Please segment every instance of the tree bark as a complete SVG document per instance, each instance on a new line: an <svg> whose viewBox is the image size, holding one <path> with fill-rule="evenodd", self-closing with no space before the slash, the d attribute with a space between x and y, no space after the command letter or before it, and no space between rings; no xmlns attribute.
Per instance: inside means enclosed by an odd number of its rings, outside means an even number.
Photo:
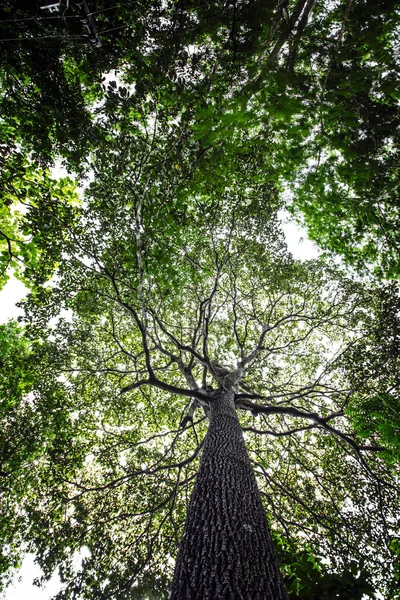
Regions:
<svg viewBox="0 0 400 600"><path fill-rule="evenodd" d="M224 391L211 403L210 424L206 437L200 466L190 503L176 564L170 600L287 600L287 595L284 589L267 522L256 481L244 442L242 430L236 413L233 391Z"/></svg>

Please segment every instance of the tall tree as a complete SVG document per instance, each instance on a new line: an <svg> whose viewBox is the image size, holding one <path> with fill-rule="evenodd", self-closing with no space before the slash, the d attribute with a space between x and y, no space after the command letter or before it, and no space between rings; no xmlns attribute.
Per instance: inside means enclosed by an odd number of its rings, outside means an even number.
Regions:
<svg viewBox="0 0 400 600"><path fill-rule="evenodd" d="M369 64L367 87L378 86L381 103L357 89L358 76L360 32L376 20L376 9L369 4L348 2L346 6L303 3L201 5L146 3L117 10L125 36L110 35L114 53L57 40L54 52L41 46L44 72L35 72L35 43L24 20L20 28L3 64L12 64L10 79L3 79L4 139L21 145L25 157L48 164L57 152L82 176L91 168L93 180L80 207L65 202L49 203L51 235L47 235L46 203L29 211L26 221L37 225L41 249L40 268L33 271L34 290L26 306L26 333L33 342L34 359L45 377L35 382L31 423L46 421L43 453L31 460L29 493L19 495L16 528L22 532L48 576L58 565L65 588L59 598L144 597L165 596L187 509L188 518L171 592L178 598L189 592L203 596L284 597L267 527L249 465L251 460L275 540L304 556L310 547L335 570L350 568L355 558L376 574L376 587L392 598L397 566L397 471L391 435L378 436L376 422L366 428L357 406L367 407L376 386L381 398L397 401L396 381L385 388L376 375L365 384L361 373L369 371L374 352L364 360L363 346L384 349L376 322L391 323L397 288L377 305L377 290L347 279L339 269L322 263L297 264L286 252L277 218L279 188L293 181L299 207L325 186L336 192L350 183L341 162L363 138L370 113L377 109L376 155L369 149L363 159L387 169L381 193L392 194L391 148L396 138L383 135L396 122L391 87L379 86L381 75ZM390 54L396 21L390 1L376 44L367 39L371 57L392 70ZM352 161L352 189L375 196L378 185L366 187L359 160ZM21 481L21 464L7 473L6 498ZM361 264L377 260L387 275L393 260L376 253L362 255ZM35 150L28 103L41 106L32 114L42 125ZM343 221L328 220L330 247ZM336 67L347 80L328 94ZM361 98L370 107L349 120ZM189 503L202 446L203 456L192 499ZM81 567L73 569L74 551L81 552ZM326 202L313 212L325 214L333 203ZM316 155L319 180L309 170ZM42 105L48 107L49 119L43 124ZM357 54L350 69L345 53ZM102 80L101 75L115 68L119 72ZM60 126L66 112L69 134ZM286 566L287 581L297 571ZM341 142L333 152L336 129ZM22 83L12 87L12 75Z"/></svg>
<svg viewBox="0 0 400 600"><path fill-rule="evenodd" d="M113 166L105 155L80 211L80 220L70 225L55 284L31 296L26 306L28 335L46 341L47 378L37 389L37 411L66 418L70 449L56 436L37 467L46 484L36 489L34 501L24 498L25 536L48 576L58 564L66 587L60 598L165 596L187 509L187 523L172 589L176 598L188 594L255 597L284 596L249 463L251 459L271 525L295 549L304 546L304 538L338 570L348 567L355 556L375 571L377 560L381 574L376 585L383 592L394 568L387 547L395 537L396 491L391 480L397 468L378 459L383 446L357 437L345 412L353 392L342 362L360 338L370 335L375 307L375 292L347 279L337 269L317 263L297 264L286 252L276 216L275 190L268 180L249 187L249 179L229 172L212 186L200 175L183 180L184 156L180 161L181 169L165 169L163 157L169 158L173 135L164 123L149 119L157 129L157 143L149 150L145 129L128 144L133 159ZM263 557L268 556L267 565L247 556L245 539ZM83 551L82 566L75 572L71 561L75 550ZM195 491L189 504L201 449L203 455ZM61 392L55 405L48 396L54 384ZM58 323L49 330L48 319L56 316ZM247 458L240 427L244 432L248 454ZM247 169L258 169L255 158ZM248 566L248 577L237 577ZM355 506L357 517L348 518ZM59 315L61 307L71 312Z"/></svg>

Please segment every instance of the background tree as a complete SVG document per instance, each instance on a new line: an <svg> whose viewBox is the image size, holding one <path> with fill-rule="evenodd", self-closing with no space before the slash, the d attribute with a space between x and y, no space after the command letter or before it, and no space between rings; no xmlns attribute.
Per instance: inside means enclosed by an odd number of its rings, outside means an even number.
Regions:
<svg viewBox="0 0 400 600"><path fill-rule="evenodd" d="M1 361L0 366L1 427L0 442L0 490L3 508L0 523L1 551L0 559L1 569L1 588L7 584L14 569L20 566L25 550L25 519L29 516L25 512L25 507L36 503L37 490L46 485L45 455L51 455L57 445L72 443L67 441L70 429L68 415L57 411L63 386L55 382L49 390L48 374L50 367L46 368L46 350L37 343L33 343L24 336L23 329L11 320L8 324L0 326ZM46 396L47 408L42 404L38 408L38 394L40 389L47 390ZM39 366L36 354L42 358Z"/></svg>
<svg viewBox="0 0 400 600"><path fill-rule="evenodd" d="M359 434L366 438L374 438L379 445L381 440L388 450L381 455L389 462L398 461L399 425L397 410L398 394L399 326L398 293L397 286L390 284L380 290L376 300L379 310L379 319L373 327L373 334L369 340L363 340L354 346L352 352L348 354L346 368L352 373L353 385L357 390L348 406L348 411Z"/></svg>
<svg viewBox="0 0 400 600"><path fill-rule="evenodd" d="M82 34L82 27L73 9L58 16L38 14L37 9L14 11L13 3L6 2L2 9L2 118L12 139L17 139L43 164L51 163L55 155L62 156L75 171L82 172L91 149L99 148L119 106L143 101L149 93L156 93L161 104L168 105L172 118L185 120L198 146L198 159L207 157L212 165L218 163L230 139L245 130L249 154L254 143L259 143L259 123L267 123L274 143L273 159L274 179L293 186L293 210L304 217L312 237L324 247L340 254L359 269L374 267L379 276L398 277L398 196L397 183L398 145L398 92L397 29L400 20L394 1L366 2L351 0L337 5L301 0L290 2L267 2L187 3L126 3L113 7L97 2L95 16L104 46L96 49ZM103 77L114 73L124 85L102 85Z"/></svg>
<svg viewBox="0 0 400 600"><path fill-rule="evenodd" d="M74 209L79 201L74 182L69 178L54 180L48 170L35 166L23 152L0 145L2 153L1 162L0 186L2 201L0 212L1 225L0 232L0 289L4 286L12 272L27 285L32 286L36 280L42 283L50 278L63 247L63 226L59 225L70 223L74 217Z"/></svg>

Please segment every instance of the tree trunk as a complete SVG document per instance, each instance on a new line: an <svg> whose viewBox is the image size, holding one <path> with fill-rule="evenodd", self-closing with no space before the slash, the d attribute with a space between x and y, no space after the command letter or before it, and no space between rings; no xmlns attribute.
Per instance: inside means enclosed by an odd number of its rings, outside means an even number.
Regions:
<svg viewBox="0 0 400 600"><path fill-rule="evenodd" d="M176 564L170 600L287 600L284 589L267 522L254 474L244 443L242 431L235 409L233 391L223 392L211 404L210 425L206 437L198 475L190 503Z"/></svg>

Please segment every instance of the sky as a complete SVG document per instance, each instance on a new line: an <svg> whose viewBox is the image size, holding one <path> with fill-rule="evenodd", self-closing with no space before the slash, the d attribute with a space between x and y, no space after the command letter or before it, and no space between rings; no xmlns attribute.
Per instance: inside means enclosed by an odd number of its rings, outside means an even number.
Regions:
<svg viewBox="0 0 400 600"><path fill-rule="evenodd" d="M41 576L41 571L34 561L34 555L28 554L25 558L21 568L15 577L14 581L7 589L4 595L0 595L0 600L49 600L60 591L61 584L56 574L45 587L39 588L31 583L34 579ZM316 258L319 253L317 246L307 238L306 232L291 220L289 216L282 213L283 226L289 250L295 258L304 259ZM26 296L27 291L24 285L12 276L0 293L0 324L12 318L16 319L23 314L21 309L15 305ZM64 174L54 173L54 175L64 176Z"/></svg>

